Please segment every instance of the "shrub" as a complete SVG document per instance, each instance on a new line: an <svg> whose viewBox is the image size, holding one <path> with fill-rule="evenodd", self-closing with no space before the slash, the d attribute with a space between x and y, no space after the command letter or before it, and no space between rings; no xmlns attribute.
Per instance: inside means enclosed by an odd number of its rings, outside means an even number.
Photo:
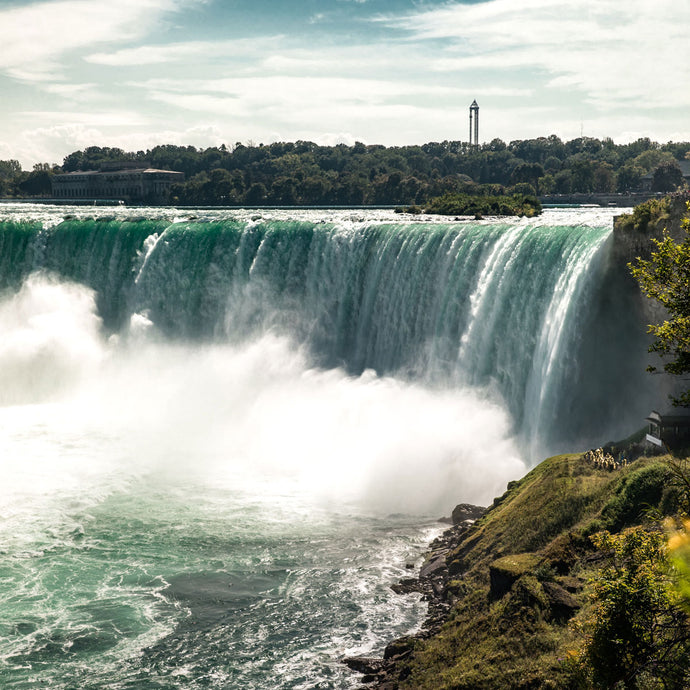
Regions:
<svg viewBox="0 0 690 690"><path fill-rule="evenodd" d="M672 473L668 466L661 463L655 463L641 468L632 472L622 480L615 495L609 500L602 510L601 517L603 523L606 528L615 531L639 521L647 510L659 508L668 486L672 480Z"/></svg>
<svg viewBox="0 0 690 690"><path fill-rule="evenodd" d="M686 670L690 661L690 630L687 617L677 605L677 598L670 588L671 578L664 534L637 527L617 535L604 532L594 536L591 541L607 556L607 563L594 581L592 596L594 607L585 625L586 639L582 657L583 667L593 688L639 688L643 687L678 688L686 687Z"/></svg>

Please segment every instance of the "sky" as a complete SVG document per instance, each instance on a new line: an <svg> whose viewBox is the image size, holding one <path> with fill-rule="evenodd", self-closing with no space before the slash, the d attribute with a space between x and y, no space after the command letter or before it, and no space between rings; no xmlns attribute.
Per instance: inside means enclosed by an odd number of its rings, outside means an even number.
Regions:
<svg viewBox="0 0 690 690"><path fill-rule="evenodd" d="M116 146L132 152L167 143L200 147L306 139L321 144L362 142L390 146L469 138L469 105L476 99L480 107L480 141L524 139L555 134L566 140L585 135L625 143L645 136L659 142L690 140L690 0L356 0L0 0L0 159L18 159L27 170L37 162L60 163L68 153L90 146Z"/></svg>

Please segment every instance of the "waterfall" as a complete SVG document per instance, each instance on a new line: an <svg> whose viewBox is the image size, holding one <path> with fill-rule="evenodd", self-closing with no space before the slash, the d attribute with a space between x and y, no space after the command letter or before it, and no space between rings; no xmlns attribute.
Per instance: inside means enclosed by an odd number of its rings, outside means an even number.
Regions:
<svg viewBox="0 0 690 690"><path fill-rule="evenodd" d="M507 407L517 432L532 455L562 448L566 443L604 440L603 433L621 433L643 409L643 401L627 415L614 415L595 375L602 363L616 361L618 348L634 342L644 352L643 339L633 316L600 309L608 285L606 255L611 219L583 222L582 215L492 222L394 222L390 219L221 217L172 221L162 218L71 218L55 223L8 219L0 225L0 287L16 290L28 276L40 270L87 286L95 292L98 312L108 332L125 335L134 323L144 323L165 339L183 342L246 342L268 332L287 336L309 351L317 367L341 367L354 376L368 370L441 388L473 387L499 399ZM612 317L621 330L594 350L588 337L602 330L602 317L610 334ZM631 365L620 367L620 385L629 383ZM573 401L585 401L579 410L573 411Z"/></svg>
<svg viewBox="0 0 690 690"><path fill-rule="evenodd" d="M611 211L547 211L542 218L459 222L430 217L403 219L390 212L233 211L154 209L108 209L109 217L92 217L93 209L3 205L0 209L0 548L0 687L131 687L248 688L347 687L359 682L339 660L344 656L380 656L387 642L415 630L424 614L424 603L391 590L441 528L436 520L462 501L486 506L533 463L558 450L580 451L638 429L654 398L645 369L646 335L631 277L612 257Z"/></svg>

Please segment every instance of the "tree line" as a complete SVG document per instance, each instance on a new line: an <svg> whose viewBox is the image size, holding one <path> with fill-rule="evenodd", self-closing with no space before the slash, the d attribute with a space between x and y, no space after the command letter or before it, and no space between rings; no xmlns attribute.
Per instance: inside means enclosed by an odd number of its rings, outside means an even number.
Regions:
<svg viewBox="0 0 690 690"><path fill-rule="evenodd" d="M392 147L365 144L322 146L309 141L281 142L267 144L239 143L201 149L193 146L161 145L145 151L127 152L119 148L93 146L67 155L61 165L37 164L32 171L24 171L16 160L0 161L0 197L49 196L51 175L79 170L98 170L101 166L121 162L143 162L155 168L185 172L186 180L172 189L170 203L185 205L362 205L426 204L429 200L449 193L522 194L623 193L638 190L644 175L654 172L654 191L667 192L682 186L683 180L679 162L690 156L690 142L672 142L661 145L645 137L621 146L611 140L582 137L565 142L555 135L506 143L499 138L476 147L460 141L431 142L423 145Z"/></svg>

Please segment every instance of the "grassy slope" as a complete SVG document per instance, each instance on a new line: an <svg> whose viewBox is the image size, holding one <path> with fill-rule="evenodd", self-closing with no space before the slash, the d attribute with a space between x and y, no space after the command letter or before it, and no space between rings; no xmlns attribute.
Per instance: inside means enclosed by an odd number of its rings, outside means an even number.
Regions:
<svg viewBox="0 0 690 690"><path fill-rule="evenodd" d="M435 637L418 642L409 666L410 675L399 687L425 689L568 687L568 660L583 641L576 622L587 615L586 596L588 580L598 566L588 535L605 528L613 531L642 520L646 506L672 507L673 500L669 493L669 471L663 460L643 458L627 467L611 472L597 468L574 454L547 459L508 490L448 557L450 573L457 573L448 586L447 595L454 603L449 620ZM554 600L554 591L583 606L570 621ZM491 589L490 566L495 572L515 581L506 593Z"/></svg>

